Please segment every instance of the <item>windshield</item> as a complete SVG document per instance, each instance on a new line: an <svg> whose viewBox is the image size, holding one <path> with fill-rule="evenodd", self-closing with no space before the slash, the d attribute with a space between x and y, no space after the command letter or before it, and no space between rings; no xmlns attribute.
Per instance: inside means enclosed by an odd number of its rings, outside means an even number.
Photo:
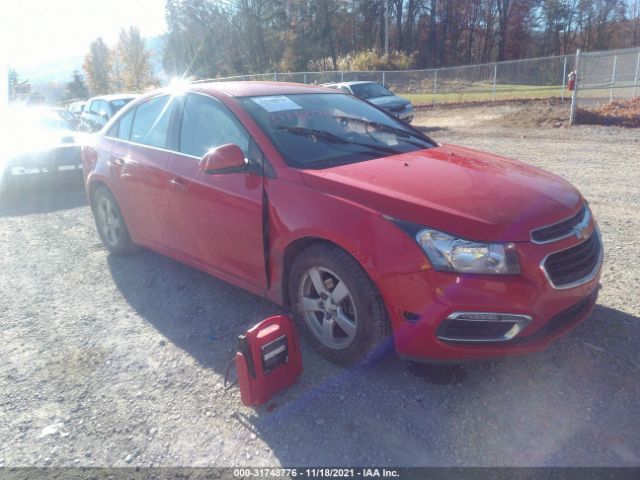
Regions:
<svg viewBox="0 0 640 480"><path fill-rule="evenodd" d="M350 86L352 91L356 96L366 99L387 96L394 96L394 94L381 85L372 81L371 83L354 84Z"/></svg>
<svg viewBox="0 0 640 480"><path fill-rule="evenodd" d="M323 168L334 165L358 162L433 147L434 143L422 134L365 102L349 95L313 93L239 98L240 102L270 138L289 165L302 168Z"/></svg>

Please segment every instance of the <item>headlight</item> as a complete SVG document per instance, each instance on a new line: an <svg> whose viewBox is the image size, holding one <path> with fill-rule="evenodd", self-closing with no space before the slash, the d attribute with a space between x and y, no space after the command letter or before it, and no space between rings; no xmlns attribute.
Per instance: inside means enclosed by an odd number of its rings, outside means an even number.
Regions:
<svg viewBox="0 0 640 480"><path fill-rule="evenodd" d="M465 273L488 274L520 274L520 268L514 243L484 243L465 240L433 229L422 229L415 235L415 239L425 252L433 266L437 270Z"/></svg>

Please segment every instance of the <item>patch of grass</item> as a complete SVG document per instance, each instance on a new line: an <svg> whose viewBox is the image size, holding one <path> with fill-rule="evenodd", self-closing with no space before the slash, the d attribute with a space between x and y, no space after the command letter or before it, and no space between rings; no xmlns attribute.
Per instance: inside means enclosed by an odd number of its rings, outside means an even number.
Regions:
<svg viewBox="0 0 640 480"><path fill-rule="evenodd" d="M496 85L495 95L492 86L483 85L482 87L474 87L461 91L446 91L446 86L443 86L443 91L435 94L431 93L404 93L398 92L397 94L408 99L416 106L437 103L453 103L475 101L503 100L523 98L538 98L559 97L563 94L561 86L543 86L517 85ZM565 98L570 97L571 93L565 89Z"/></svg>

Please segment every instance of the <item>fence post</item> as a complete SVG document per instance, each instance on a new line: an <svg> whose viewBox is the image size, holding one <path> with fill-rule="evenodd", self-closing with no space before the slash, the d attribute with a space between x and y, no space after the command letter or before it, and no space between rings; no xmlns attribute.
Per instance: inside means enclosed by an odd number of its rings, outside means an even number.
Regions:
<svg viewBox="0 0 640 480"><path fill-rule="evenodd" d="M307 72L304 72L303 75L303 83L306 84L307 84Z"/></svg>
<svg viewBox="0 0 640 480"><path fill-rule="evenodd" d="M610 103L613 99L613 92L615 81L615 77L617 62L617 53L614 57L612 73L611 85L610 92Z"/></svg>
<svg viewBox="0 0 640 480"><path fill-rule="evenodd" d="M278 81L277 72L274 72L273 76L274 80L274 81Z"/></svg>
<svg viewBox="0 0 640 480"><path fill-rule="evenodd" d="M494 74L493 83L492 100L495 100L496 92L497 71L497 63L495 63L494 66Z"/></svg>
<svg viewBox="0 0 640 480"><path fill-rule="evenodd" d="M386 86L385 75L385 71L382 71L382 85L385 86Z"/></svg>
<svg viewBox="0 0 640 480"><path fill-rule="evenodd" d="M344 71L339 72L341 73L341 82L344 82Z"/></svg>
<svg viewBox="0 0 640 480"><path fill-rule="evenodd" d="M432 103L436 103L437 87L437 79L438 69L434 70L433 92L433 94Z"/></svg>
<svg viewBox="0 0 640 480"><path fill-rule="evenodd" d="M567 65L567 57L565 54L564 58L564 62L562 80L562 90L561 95L563 102L564 100L566 84L567 71L566 73Z"/></svg>
<svg viewBox="0 0 640 480"><path fill-rule="evenodd" d="M633 95L635 98L638 83L640 68L640 53L639 51L637 62L635 75L634 86L634 91Z"/></svg>
<svg viewBox="0 0 640 480"><path fill-rule="evenodd" d="M575 77L574 88L572 92L572 97L570 113L570 125L574 125L576 120L575 116L577 99L577 95L579 83L579 67L580 53L581 53L580 49L577 49L575 59L575 68L574 66Z"/></svg>

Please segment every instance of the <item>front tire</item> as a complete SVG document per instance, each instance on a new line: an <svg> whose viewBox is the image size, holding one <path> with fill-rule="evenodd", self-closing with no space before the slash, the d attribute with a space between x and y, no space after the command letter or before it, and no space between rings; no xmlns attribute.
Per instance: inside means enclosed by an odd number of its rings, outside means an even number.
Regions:
<svg viewBox="0 0 640 480"><path fill-rule="evenodd" d="M128 229L121 211L113 194L105 186L99 186L94 192L92 196L92 208L98 232L104 246L111 252L117 255L124 255L132 253L140 248L132 242Z"/></svg>
<svg viewBox="0 0 640 480"><path fill-rule="evenodd" d="M326 244L316 244L303 251L294 261L289 276L289 296L299 329L314 348L327 359L338 364L345 365L371 359L381 353L390 339L390 327L383 302L375 286L355 259L345 251L335 246Z"/></svg>

